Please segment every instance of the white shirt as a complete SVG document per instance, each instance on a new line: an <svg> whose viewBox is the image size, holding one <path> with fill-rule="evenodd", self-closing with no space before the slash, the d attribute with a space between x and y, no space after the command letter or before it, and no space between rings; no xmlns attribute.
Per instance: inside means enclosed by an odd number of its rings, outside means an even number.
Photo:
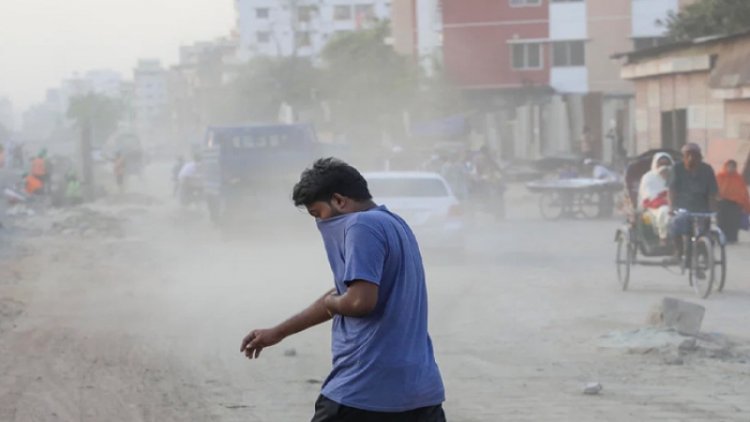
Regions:
<svg viewBox="0 0 750 422"><path fill-rule="evenodd" d="M187 179L191 178L197 175L197 163L193 161L188 161L190 162L185 163L181 169L178 175L178 180L182 182Z"/></svg>

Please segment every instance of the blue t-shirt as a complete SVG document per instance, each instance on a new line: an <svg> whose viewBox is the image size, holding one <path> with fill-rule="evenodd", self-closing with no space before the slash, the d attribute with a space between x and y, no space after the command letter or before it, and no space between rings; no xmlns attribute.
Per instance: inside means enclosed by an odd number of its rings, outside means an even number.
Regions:
<svg viewBox="0 0 750 422"><path fill-rule="evenodd" d="M351 281L360 280L379 285L378 301L373 313L361 318L334 316L332 330L333 370L322 386L322 395L342 405L370 411L399 412L441 404L444 400L444 389L440 373L434 358L432 343L427 330L427 296L424 271L421 256L415 236L404 221L382 206L366 211L348 214L318 222L332 270L337 291L342 295Z"/></svg>

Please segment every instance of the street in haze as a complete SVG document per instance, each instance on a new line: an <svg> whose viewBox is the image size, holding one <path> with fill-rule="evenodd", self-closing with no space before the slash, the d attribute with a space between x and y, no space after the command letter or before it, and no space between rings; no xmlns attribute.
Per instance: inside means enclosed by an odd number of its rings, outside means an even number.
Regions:
<svg viewBox="0 0 750 422"><path fill-rule="evenodd" d="M750 421L750 0L189 0L37 0L4 2L0 20L0 422L220 422L358 422L633 421Z"/></svg>
<svg viewBox="0 0 750 422"><path fill-rule="evenodd" d="M310 217L288 206L246 238L223 238L209 226L203 212L185 214L172 204L135 192L92 206L88 237L82 237L74 217L80 210L50 214L34 230L18 228L13 239L23 252L16 263L7 264L0 293L17 300L3 302L4 322L0 350L0 420L207 420L238 421L304 420L312 413L311 403L330 367L328 323L266 350L259 361L246 361L235 349L248 326L270 324L297 310L330 286L330 276L320 238ZM684 277L659 269L635 269L630 290L622 293L615 278L613 233L620 220L546 222L539 219L534 197L514 187L515 208L510 208L507 222L494 223L480 215L468 230L465 258L425 251L430 303L430 328L448 393L447 416L454 421L488 421L505 414L508 420L747 420L749 414L747 327L749 287L746 241L729 249L730 274L725 292L698 301ZM704 332L725 334L740 345L714 357L698 351L684 355L682 362L672 362L677 352L665 342L648 351L646 336L627 333L648 327L649 312L667 295L705 305ZM593 397L581 393L589 382L601 382L604 391ZM619 346L607 342L607 334L623 340ZM109 264L105 269L94 265L105 258ZM163 187L152 183L151 195Z"/></svg>

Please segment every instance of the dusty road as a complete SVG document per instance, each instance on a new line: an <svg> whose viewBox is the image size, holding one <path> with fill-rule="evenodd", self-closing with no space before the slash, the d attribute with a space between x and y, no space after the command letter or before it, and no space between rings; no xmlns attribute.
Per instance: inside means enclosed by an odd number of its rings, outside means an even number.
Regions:
<svg viewBox="0 0 750 422"><path fill-rule="evenodd" d="M153 201L154 193L168 192L168 186L150 185L150 196L134 193L110 198L86 208L15 221L6 232L0 274L0 421L308 421L321 383L329 368L329 326L320 326L264 352L259 361L246 361L239 352L240 339L250 329L271 325L306 305L331 285L322 244L310 219L291 210L257 225L250 238L225 239L209 227L203 215L182 212L170 201ZM505 224L479 222L469 230L468 254L464 261L427 254L431 331L448 392L447 413L451 421L694 421L750 421L750 354L742 345L749 340L750 302L750 243L730 249L730 276L726 292L704 301L696 300L685 279L659 269L636 269L630 292L621 293L614 279L612 235L619 221L548 223L539 220L531 198L520 197ZM677 362L664 350L603 346L602 335L645 327L649 310L666 295L699 302L708 307L703 331L724 333L740 344L727 354L692 353ZM605 388L599 396L585 396L580 391L588 381L600 381ZM637 342L638 335L621 334Z"/></svg>

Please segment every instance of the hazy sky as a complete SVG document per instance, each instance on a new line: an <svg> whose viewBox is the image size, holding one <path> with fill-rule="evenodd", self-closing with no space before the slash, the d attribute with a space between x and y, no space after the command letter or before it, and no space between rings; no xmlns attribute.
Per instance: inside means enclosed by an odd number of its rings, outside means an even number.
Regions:
<svg viewBox="0 0 750 422"><path fill-rule="evenodd" d="M126 78L132 78L132 68L139 57L160 58L166 65L176 62L179 44L223 36L231 31L235 19L233 0L0 0L0 96L9 96L14 103L17 112L42 99L47 88L57 85L62 78L77 72L84 72L91 69L108 68L119 71Z"/></svg>

